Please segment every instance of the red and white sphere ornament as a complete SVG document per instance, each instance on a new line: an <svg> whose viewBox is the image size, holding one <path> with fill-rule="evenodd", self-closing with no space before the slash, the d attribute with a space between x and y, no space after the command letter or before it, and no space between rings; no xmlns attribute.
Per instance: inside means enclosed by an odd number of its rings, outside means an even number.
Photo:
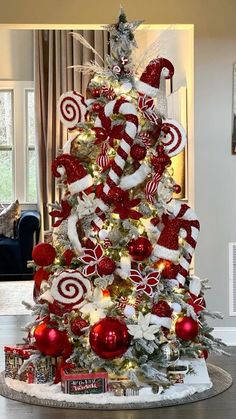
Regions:
<svg viewBox="0 0 236 419"><path fill-rule="evenodd" d="M116 264L114 260L106 256L105 256L98 262L97 266L97 270L100 276L106 275L110 275L113 274L116 268Z"/></svg>
<svg viewBox="0 0 236 419"><path fill-rule="evenodd" d="M112 359L121 357L127 350L130 344L131 337L128 332L126 324L122 321L116 318L110 317L106 317L95 324L91 329L89 337L90 344L92 349L100 358L113 360Z"/></svg>
<svg viewBox="0 0 236 419"><path fill-rule="evenodd" d="M152 245L150 241L145 237L141 236L136 239L132 239L129 243L128 246L129 253L133 260L138 261L142 261L146 259L151 256L152 250Z"/></svg>
<svg viewBox="0 0 236 419"><path fill-rule="evenodd" d="M32 253L32 257L35 263L39 266L47 266L51 265L54 261L56 256L56 251L54 247L51 244L47 243L38 243L33 249Z"/></svg>
<svg viewBox="0 0 236 419"><path fill-rule="evenodd" d="M56 323L45 320L40 323L40 324L36 326L34 331L33 336L35 340L35 345L38 350L45 355L50 356L59 356L66 352L70 346L66 332L58 330Z"/></svg>
<svg viewBox="0 0 236 419"><path fill-rule="evenodd" d="M199 332L199 325L197 321L190 317L185 316L183 317L179 317L175 324L175 332L177 336L181 339L186 341L189 340L194 340L197 336Z"/></svg>

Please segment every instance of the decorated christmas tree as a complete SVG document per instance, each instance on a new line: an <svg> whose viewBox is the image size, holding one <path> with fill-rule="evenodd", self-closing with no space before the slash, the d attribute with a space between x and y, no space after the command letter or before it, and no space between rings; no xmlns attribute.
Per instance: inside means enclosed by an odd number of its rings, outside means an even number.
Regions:
<svg viewBox="0 0 236 419"><path fill-rule="evenodd" d="M186 143L186 135L180 123L166 116L166 96L161 88L163 79L171 79L174 74L174 67L168 59L158 56L149 63L141 75L136 74L132 56L133 49L137 47L133 33L141 21L128 22L122 9L117 23L108 27L110 38L110 53L103 68L92 62L78 70L94 73L87 89L87 98L74 91L65 93L59 98L58 109L61 121L68 129L68 141L52 165L52 172L62 190L61 201L53 205L50 214L53 218L52 243L40 243L34 248L32 257L36 265L35 282L35 306L31 307L37 319L27 327L27 343L33 346L39 357L60 358L54 382L60 381L62 372L74 368L78 373L83 370L92 375L102 371L108 374L108 382L119 382L120 377L131 386L156 385L169 386L172 382L167 373L168 368L180 361L207 357L208 351L222 352L221 342L213 337L205 319L206 315L217 317L218 313L210 313L206 308L204 293L206 282L190 275L189 271L200 228L197 215L185 202L172 198L182 190L172 177L171 158L182 151Z"/></svg>

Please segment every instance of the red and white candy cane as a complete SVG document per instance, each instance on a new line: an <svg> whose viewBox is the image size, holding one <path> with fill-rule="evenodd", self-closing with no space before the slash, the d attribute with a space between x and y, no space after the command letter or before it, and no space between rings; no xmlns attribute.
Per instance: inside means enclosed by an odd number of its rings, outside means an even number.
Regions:
<svg viewBox="0 0 236 419"><path fill-rule="evenodd" d="M77 123L82 123L85 121L85 117L87 112L87 107L84 96L75 91L69 91L62 94L59 99L58 104L58 113L61 121L66 127L71 129L76 127Z"/></svg>
<svg viewBox="0 0 236 419"><path fill-rule="evenodd" d="M104 195L108 195L109 190L119 184L129 153L138 129L138 119L136 109L134 105L128 101L121 98L109 102L105 107L103 113L100 113L95 123L95 126L101 126L105 128L109 117L114 114L122 114L125 119L125 124L123 137L120 142L115 158L112 162L103 190ZM95 211L98 217L92 222L92 225L95 229L100 230L105 219L105 212L108 208L106 204L101 202Z"/></svg>
<svg viewBox="0 0 236 419"><path fill-rule="evenodd" d="M178 272L176 278L179 284L184 285L186 276L188 275L189 268L197 241L200 228L200 224L197 216L193 209L177 200L172 200L168 206L169 213L174 217L167 222L158 239L157 244L154 248L153 253L154 258L156 257L169 260L174 262L178 262ZM178 241L179 237L184 237L184 252L180 256L180 251Z"/></svg>

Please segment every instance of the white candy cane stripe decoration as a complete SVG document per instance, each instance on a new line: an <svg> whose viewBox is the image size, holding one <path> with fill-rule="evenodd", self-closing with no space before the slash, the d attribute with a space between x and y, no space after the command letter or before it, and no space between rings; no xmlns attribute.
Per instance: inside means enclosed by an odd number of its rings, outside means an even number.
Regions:
<svg viewBox="0 0 236 419"><path fill-rule="evenodd" d="M154 195L156 194L158 185L160 180L161 180L163 171L161 173L157 173L153 176L152 180L151 180L146 184L145 193L147 200L149 200L152 204L154 201ZM163 169L164 171L164 168Z"/></svg>
<svg viewBox="0 0 236 419"><path fill-rule="evenodd" d="M172 200L168 206L168 212L174 216L174 218L169 220L166 224L159 237L157 244L154 248L153 253L154 257L166 259L172 261L178 262L178 273L175 279L182 285L184 285L186 276L188 275L189 268L196 245L200 228L200 224L197 216L193 209L177 200ZM184 252L180 256L178 242L178 237L184 237Z"/></svg>
<svg viewBox="0 0 236 419"><path fill-rule="evenodd" d="M138 129L138 121L137 114L135 106L131 103L127 101L122 98L108 102L104 109L104 114L100 114L97 120L95 125L105 127L106 122L109 117L114 114L122 114L125 118L126 121L122 140L120 142L115 158L112 162L103 190L103 192L107 195L110 189L118 185L121 177L132 145ZM100 230L103 224L105 217L104 210L105 212L108 208L104 203L103 208L99 207L95 210L97 217L92 221L92 226L98 230Z"/></svg>
<svg viewBox="0 0 236 419"><path fill-rule="evenodd" d="M53 278L51 289L51 294L55 301L63 305L67 305L78 306L82 303L85 297L91 295L91 284L90 280L86 278L78 271L66 270L61 273Z"/></svg>
<svg viewBox="0 0 236 419"><path fill-rule="evenodd" d="M138 106L140 110L147 119L151 122L155 124L161 123L160 122L160 117L155 111L154 103L154 99L146 95L144 95L140 94L138 100Z"/></svg>
<svg viewBox="0 0 236 419"><path fill-rule="evenodd" d="M186 134L184 129L180 123L172 119L167 119L163 121L162 128L162 133L160 138L165 149L165 151L169 157L172 157L180 153L185 146L187 141ZM170 131L166 133L165 134L165 130Z"/></svg>
<svg viewBox="0 0 236 419"><path fill-rule="evenodd" d="M87 110L87 106L85 102L85 98L82 95L75 91L69 91L62 94L59 99L58 104L58 113L61 121L66 127L71 129L76 127L77 123L82 123L85 121L85 117Z"/></svg>

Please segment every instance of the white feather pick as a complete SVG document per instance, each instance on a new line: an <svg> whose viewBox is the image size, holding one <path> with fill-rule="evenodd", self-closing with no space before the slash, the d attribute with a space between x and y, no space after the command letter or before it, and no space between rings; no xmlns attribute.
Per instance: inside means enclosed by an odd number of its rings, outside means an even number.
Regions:
<svg viewBox="0 0 236 419"><path fill-rule="evenodd" d="M78 41L87 48L93 51L93 53L99 57L102 61L104 64L104 61L100 54L95 50L92 46L81 34L73 32L71 32L71 35Z"/></svg>

